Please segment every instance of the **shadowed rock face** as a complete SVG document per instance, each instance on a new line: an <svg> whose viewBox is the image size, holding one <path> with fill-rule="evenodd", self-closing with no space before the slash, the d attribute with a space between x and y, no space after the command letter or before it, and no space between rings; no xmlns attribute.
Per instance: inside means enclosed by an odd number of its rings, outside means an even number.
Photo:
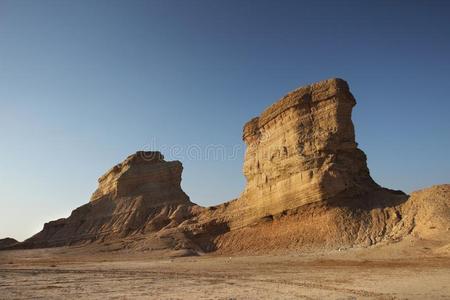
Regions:
<svg viewBox="0 0 450 300"><path fill-rule="evenodd" d="M191 210L194 205L180 187L182 166L179 161L166 162L160 152L137 152L121 163L115 166L99 179L99 187L93 194L90 202L74 210L70 217L46 223L43 230L23 243L23 247L39 247L56 246L125 237L129 234L155 232L166 227L176 226L182 221L191 216Z"/></svg>
<svg viewBox="0 0 450 300"><path fill-rule="evenodd" d="M351 113L356 102L346 82L340 79L330 79L300 88L290 93L244 125L243 138L247 146L243 169L247 182L244 192L238 199L205 211L198 217L200 222L206 223L210 220L227 224L228 230L216 236L214 242L218 253L255 252L264 253L272 250L295 249L323 249L359 246L368 246L382 242L397 241L409 235L421 238L430 232L429 228L442 228L433 232L433 239L439 236L444 246L450 239L447 228L450 228L450 185L436 186L409 196L399 191L394 191L380 187L370 177L365 154L357 147Z"/></svg>
<svg viewBox="0 0 450 300"><path fill-rule="evenodd" d="M141 197L151 202L152 206L164 205L172 203L189 203L189 197L180 189L182 168L181 162L177 161L165 162L163 155L159 152L148 152L140 151L135 154L130 156L121 163L115 166L98 179L99 184L98 188L93 194L91 198L91 202L106 198L135 197Z"/></svg>

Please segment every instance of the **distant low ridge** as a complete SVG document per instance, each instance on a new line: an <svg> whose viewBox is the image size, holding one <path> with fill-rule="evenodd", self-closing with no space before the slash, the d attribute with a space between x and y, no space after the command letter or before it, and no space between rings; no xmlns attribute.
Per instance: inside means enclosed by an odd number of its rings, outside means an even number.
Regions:
<svg viewBox="0 0 450 300"><path fill-rule="evenodd" d="M18 241L12 238L2 238L4 239L0 239L0 250L2 249L6 249L16 245L19 243Z"/></svg>
<svg viewBox="0 0 450 300"><path fill-rule="evenodd" d="M114 167L99 179L99 185L88 203L74 210L69 217L46 223L42 231L21 243L11 243L1 248L32 248L90 244L94 243L105 247L113 243L117 249L148 250L171 250L183 255L193 255L207 252L228 253L246 252L257 253L303 249L324 250L398 242L405 238L432 240L437 249L446 253L450 251L450 185L439 185L410 194L381 187L371 178L365 155L357 146L351 114L356 102L346 82L341 79L329 79L300 88L290 93L244 125L243 139L247 146L243 169L247 182L245 189L239 198L214 207L205 208L191 202L180 186L182 165L179 161L167 162L160 152L137 152Z"/></svg>

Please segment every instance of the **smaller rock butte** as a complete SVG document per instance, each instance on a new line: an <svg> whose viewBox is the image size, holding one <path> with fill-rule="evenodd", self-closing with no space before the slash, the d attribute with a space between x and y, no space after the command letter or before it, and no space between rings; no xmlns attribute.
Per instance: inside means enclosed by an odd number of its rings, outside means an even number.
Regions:
<svg viewBox="0 0 450 300"><path fill-rule="evenodd" d="M242 198L254 202L262 214L276 213L305 204L328 199L344 191L348 191L356 195L378 187L371 178L366 163L366 156L357 147L351 115L352 109L356 102L345 81L338 79L329 79L295 90L268 108L258 117L253 119L244 126L243 139L247 145L244 166L244 173L248 182Z"/></svg>
<svg viewBox="0 0 450 300"><path fill-rule="evenodd" d="M182 221L191 217L195 205L190 202L189 198L182 190L180 185L181 181L182 164L178 161L166 162L161 152L147 152L139 151L115 166L99 179L99 187L93 194L90 202L74 210L70 217L46 223L43 230L23 243L22 247L42 247L68 245L94 241L121 238L134 234L140 234L159 231L162 227L178 225Z"/></svg>
<svg viewBox="0 0 450 300"><path fill-rule="evenodd" d="M189 198L181 189L181 173L183 168L181 162L177 161L165 162L163 155L159 152L149 152L139 151L124 160L123 162L116 165L105 174L98 179L99 186L92 196L91 201L97 201L104 198L131 197L141 197L151 202L153 206L170 204L175 203L189 203Z"/></svg>
<svg viewBox="0 0 450 300"><path fill-rule="evenodd" d="M247 180L245 190L239 198L217 206L205 208L193 204L180 187L182 167L179 161L167 162L159 152L138 152L114 167L99 179L99 185L88 203L74 210L68 218L46 223L43 230L24 242L13 246L17 248L59 246L111 240L132 240L126 246L148 250L148 244L173 249L185 249L196 252L215 250L219 253L234 253L244 251L257 251L264 252L283 249L328 248L371 245L384 241L395 241L412 234L420 237L439 236L446 244L450 239L450 185L437 186L413 194L410 198L402 192L382 188L371 179L367 166L365 154L357 148L351 114L352 109L356 102L346 82L341 79L329 79L295 90L265 110L260 116L249 121L243 128L243 139L247 145L243 170ZM426 228L438 228L431 232Z"/></svg>

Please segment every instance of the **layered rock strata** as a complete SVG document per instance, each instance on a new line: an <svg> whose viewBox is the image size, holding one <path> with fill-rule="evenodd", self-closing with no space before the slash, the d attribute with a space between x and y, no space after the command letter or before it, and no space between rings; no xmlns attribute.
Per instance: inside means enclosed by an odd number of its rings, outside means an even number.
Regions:
<svg viewBox="0 0 450 300"><path fill-rule="evenodd" d="M329 79L300 88L290 93L244 125L243 139L247 146L243 169L247 182L245 189L239 198L214 207L205 208L194 205L180 187L182 166L178 161L166 162L160 152L138 152L114 167L99 179L99 185L88 203L74 210L70 217L46 223L42 231L23 243L13 244L12 247L46 247L95 242L114 241L122 247L138 249L169 249L191 254L214 251L219 253L254 252L266 253L275 250L298 249L332 249L356 246L369 246L384 242L398 241L408 236L437 241L445 253L450 241L450 185L437 186L415 193L410 197L402 192L382 188L372 180L366 162L366 156L357 146L351 114L356 102L346 82L340 79Z"/></svg>
<svg viewBox="0 0 450 300"><path fill-rule="evenodd" d="M450 218L450 185L438 186L416 193L410 197L402 192L383 188L374 182L369 173L365 155L357 146L351 114L356 102L346 82L340 79L330 79L300 88L290 93L245 124L243 131L243 139L247 146L243 169L247 182L245 189L238 199L206 210L198 216L199 222L207 223L212 220L218 224L226 224L227 229L214 237L215 248L220 253L252 252L257 251L264 253L272 250L345 248L355 246L369 246L383 242L396 242L412 234L422 238L429 228L442 228L433 232L445 237L443 243L449 242Z"/></svg>
<svg viewBox="0 0 450 300"><path fill-rule="evenodd" d="M284 211L315 202L327 201L343 193L348 197L355 197L381 188L370 177L365 154L356 146L354 128L351 118L352 109L356 102L346 82L340 79L328 79L293 91L263 111L260 116L250 120L243 128L243 139L247 145L243 169L247 182L245 189L239 199L226 205L217 207L217 212L212 214L218 217L223 214L232 227L243 226L264 217L278 214Z"/></svg>

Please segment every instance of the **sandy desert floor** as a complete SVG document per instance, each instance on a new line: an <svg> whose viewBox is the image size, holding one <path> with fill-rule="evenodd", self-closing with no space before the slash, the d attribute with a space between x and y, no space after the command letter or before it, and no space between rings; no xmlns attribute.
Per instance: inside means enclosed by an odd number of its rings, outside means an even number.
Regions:
<svg viewBox="0 0 450 300"><path fill-rule="evenodd" d="M294 253L270 256L239 256L227 257L209 256L158 258L155 254L99 253L90 254L86 249L79 250L70 248L6 251L0 252L0 299L59 299L63 298L118 299L280 299L450 299L450 258L446 256L432 256L424 254L413 258L389 255L389 250L383 250L386 255L380 255L380 251L353 250L341 251L320 254Z"/></svg>

